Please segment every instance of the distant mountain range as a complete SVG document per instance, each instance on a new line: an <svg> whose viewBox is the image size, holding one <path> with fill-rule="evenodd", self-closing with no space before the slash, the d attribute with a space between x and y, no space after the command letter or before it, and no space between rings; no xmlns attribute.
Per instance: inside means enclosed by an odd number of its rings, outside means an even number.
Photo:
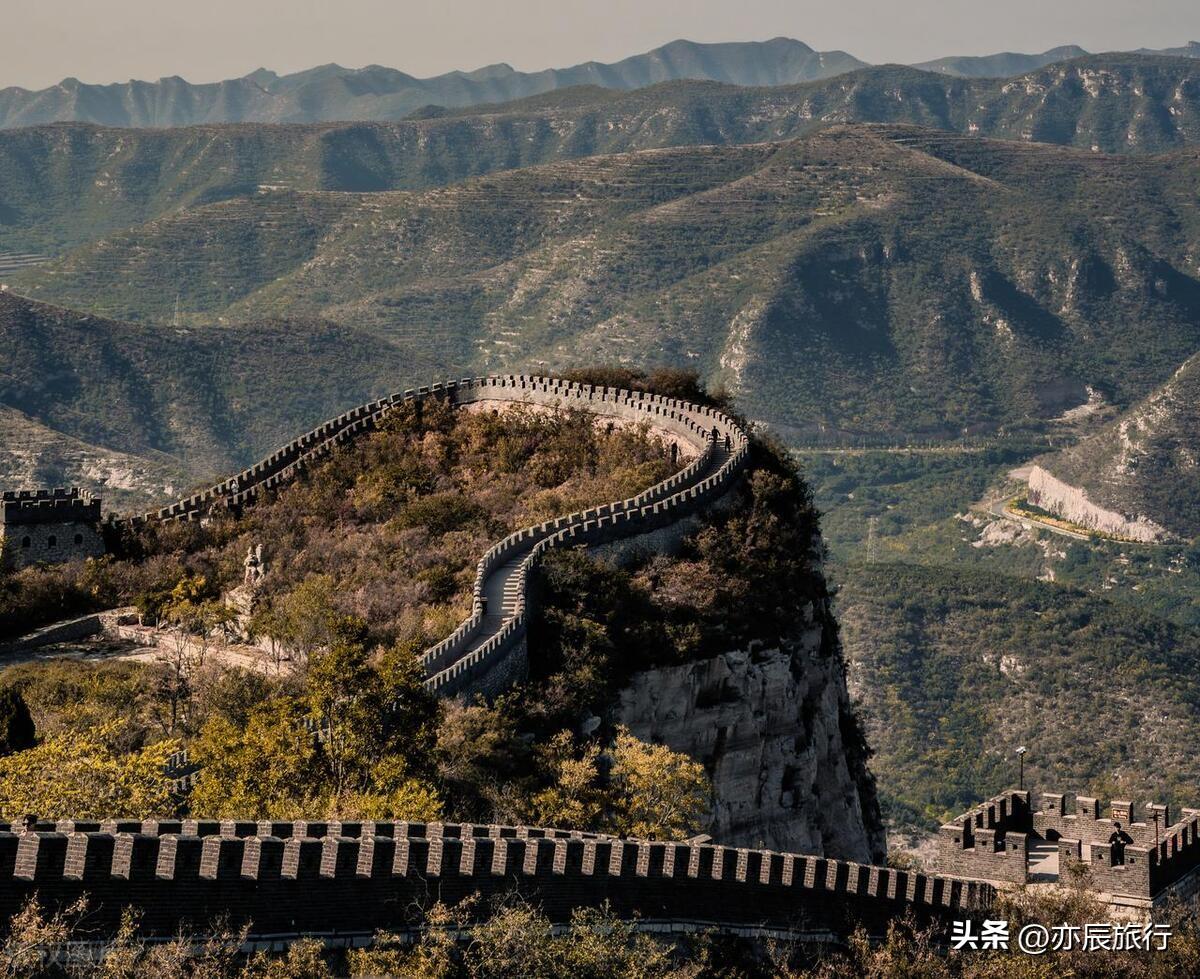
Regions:
<svg viewBox="0 0 1200 979"><path fill-rule="evenodd" d="M399 122L291 126L237 125L144 129L59 124L0 132L0 253L52 254L189 207L269 191L381 191L428 188L491 172L605 153L701 144L734 145L797 137L831 125L862 122L902 123L1015 140L1065 144L1105 152L1144 153L1200 144L1200 60L1132 55L1091 56L1038 69L1014 81L954 78L902 67L866 68L825 80L785 86L751 88L683 80L624 93L592 86L552 92L501 105L434 112ZM0 281L17 276L11 269L0 272Z"/></svg>
<svg viewBox="0 0 1200 979"><path fill-rule="evenodd" d="M0 89L0 129L68 121L126 127L163 127L232 122L305 123L329 121L398 120L426 106L458 107L507 101L583 85L624 91L668 81L705 80L744 86L778 86L830 78L868 65L844 51L818 52L798 40L777 38L768 41L706 44L680 40L612 64L589 62L567 68L521 73L504 64L420 79L395 69L374 65L355 70L332 64L282 76L262 68L244 77L197 85L178 77L103 85L87 84L72 77L39 92L13 87ZM1035 70L1051 63L1087 55L1082 48L1067 45L1036 55L1006 53L982 57L949 57L919 64L916 68L957 77L1003 77ZM1200 58L1200 42L1180 47L1137 53Z"/></svg>
<svg viewBox="0 0 1200 979"><path fill-rule="evenodd" d="M1089 52L1075 44L1053 48L1039 54L1027 54L1007 52L986 56L951 56L916 64L911 67L958 77L1007 77L1032 71L1050 64L1087 56ZM1195 56L1200 56L1199 47ZM1145 50L1146 54L1156 54Z"/></svg>
<svg viewBox="0 0 1200 979"><path fill-rule="evenodd" d="M178 77L105 85L90 85L71 78L54 87L34 92L18 88L0 89L0 129L62 121L82 121L115 126L152 127L231 122L301 123L340 120L397 120L428 104L453 107L506 101L584 84L626 90L678 79L702 79L740 85L783 85L829 77L865 65L845 52L817 52L799 41L779 38L764 42L702 44L681 40L612 64L590 62L564 69L520 73L504 63L469 72L455 71L424 80L382 65L349 70L334 63L282 77L263 68L241 78L206 84L192 84Z"/></svg>

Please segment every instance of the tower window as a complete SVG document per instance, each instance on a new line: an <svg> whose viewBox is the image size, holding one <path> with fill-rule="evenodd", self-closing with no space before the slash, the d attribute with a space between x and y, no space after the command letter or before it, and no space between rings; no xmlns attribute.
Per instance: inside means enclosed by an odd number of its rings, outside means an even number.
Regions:
<svg viewBox="0 0 1200 979"><path fill-rule="evenodd" d="M31 548L32 542L29 536L22 537L21 546L23 549L27 549Z"/></svg>
<svg viewBox="0 0 1200 979"><path fill-rule="evenodd" d="M47 547L51 548L55 547L57 543L57 539L56 535L50 535L47 539Z"/></svg>
<svg viewBox="0 0 1200 979"><path fill-rule="evenodd" d="M81 545L83 542L83 535L80 533L76 533L74 536L74 543L77 545Z"/></svg>

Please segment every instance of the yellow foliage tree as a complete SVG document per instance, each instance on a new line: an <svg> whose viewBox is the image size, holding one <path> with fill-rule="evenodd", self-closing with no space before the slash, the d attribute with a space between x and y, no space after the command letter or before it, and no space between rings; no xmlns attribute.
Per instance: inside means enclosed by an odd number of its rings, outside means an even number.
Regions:
<svg viewBox="0 0 1200 979"><path fill-rule="evenodd" d="M641 741L624 728L619 728L612 752L613 763L610 774L613 795L612 818L615 831L630 836L659 839L681 839L695 834L708 808L711 786L703 766L686 755L673 751L665 745L655 745Z"/></svg>
<svg viewBox="0 0 1200 979"><path fill-rule="evenodd" d="M251 713L243 730L222 716L207 722L190 749L190 757L203 767L190 798L190 809L194 814L211 818L298 818L315 779L316 751L312 735L303 724L300 706L292 698L283 698L261 705Z"/></svg>
<svg viewBox="0 0 1200 979"><path fill-rule="evenodd" d="M553 738L544 751L555 780L550 787L534 795L532 803L536 821L542 825L581 828L597 825L604 810L604 792L597 786L599 749L596 745L588 745L579 759L573 756L573 739L569 731L562 731Z"/></svg>
<svg viewBox="0 0 1200 979"><path fill-rule="evenodd" d="M0 758L0 814L9 819L33 812L43 818L101 818L118 814L144 818L169 816L173 810L171 787L164 774L169 756L181 746L177 740L164 740L130 753L115 749L120 725L114 721L90 731L66 731L47 738L35 747Z"/></svg>

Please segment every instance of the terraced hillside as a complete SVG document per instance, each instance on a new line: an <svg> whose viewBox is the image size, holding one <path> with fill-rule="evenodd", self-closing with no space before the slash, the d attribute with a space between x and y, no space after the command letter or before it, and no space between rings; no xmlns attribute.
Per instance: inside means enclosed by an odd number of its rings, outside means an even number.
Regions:
<svg viewBox="0 0 1200 979"><path fill-rule="evenodd" d="M367 191L428 188L495 171L603 153L700 144L740 144L797 137L826 126L856 122L901 123L1022 141L1034 140L1108 152L1145 153L1192 145L1200 139L1200 63L1195 59L1104 54L1058 63L1006 79L963 79L897 66L867 68L831 79L797 85L743 88L712 82L678 81L624 93L594 85L547 93L507 104L453 110L430 108L405 121L314 125L204 125L178 129L131 129L75 125L40 126L0 132L0 251L57 253L73 245L195 205L252 194L261 187L313 190Z"/></svg>
<svg viewBox="0 0 1200 979"><path fill-rule="evenodd" d="M897 127L837 127L787 142L650 151L517 170L422 193L330 194L282 192L190 209L95 244L21 275L13 286L38 297L126 318L165 321L179 293L188 323L319 316L384 340L414 358L395 378L401 383L434 369L448 374L585 360L689 364L735 391L752 414L805 433L948 434L1035 422L1086 401L1089 385L1121 407L1146 394L1200 345L1200 290L1191 261L1200 243L1195 149L1153 157L1120 157Z"/></svg>

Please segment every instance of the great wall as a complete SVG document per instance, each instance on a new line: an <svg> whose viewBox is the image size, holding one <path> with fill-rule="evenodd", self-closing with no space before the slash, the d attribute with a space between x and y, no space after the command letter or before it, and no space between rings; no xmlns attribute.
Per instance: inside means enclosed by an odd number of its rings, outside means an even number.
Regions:
<svg viewBox="0 0 1200 979"><path fill-rule="evenodd" d="M682 842L619 838L568 830L453 823L153 820L0 824L0 913L11 914L33 893L56 905L92 895L92 919L102 932L115 929L123 906L142 906L146 934L169 937L185 922L200 928L219 914L248 925L260 946L315 932L334 943L367 942L376 929L412 930L414 908L518 892L539 902L553 922L566 923L573 907L607 905L653 931L710 928L734 934L836 939L857 923L880 935L897 916L909 913L946 931L951 921L985 916L1001 888L1032 881L1029 838L1052 840L1057 858L1087 866L1096 889L1146 909L1169 892L1192 892L1200 863L1200 812L1190 810L1168 828L1166 807L1156 809L1154 844L1130 803L1113 803L1135 835L1121 863L1105 840L1098 801L1080 796L1077 815L1065 814L1062 796L1046 795L1042 812L1033 813L1028 792L1010 792L985 802L942 828L933 873L779 851L714 845L705 838ZM644 393L521 375L457 380L371 402L332 419L222 483L157 511L107 523L109 533L162 521L203 520L222 509L238 510L283 484L349 440L375 429L396 406L439 400L456 406L523 403L551 408L578 408L618 422L644 422L689 446L695 457L669 478L627 500L606 504L517 531L492 546L478 562L471 615L448 637L423 653L428 688L439 696L492 695L518 681L526 667L525 631L531 570L550 547L608 547L635 541L660 550L700 511L718 504L744 473L750 454L749 438L736 421L716 409ZM46 513L75 514L99 502L58 492L4 497L18 524L47 523Z"/></svg>
<svg viewBox="0 0 1200 979"><path fill-rule="evenodd" d="M1200 810L1186 808L1173 824L1167 805L1148 803L1141 808L1145 818L1139 819L1138 805L1130 801L1112 800L1107 816L1099 799L1089 796L1070 797L1059 793L1042 792L1040 809L1035 811L1028 791L1010 791L983 802L940 827L933 867L940 873L1013 885L1069 879L1073 872L1086 877L1088 888L1110 905L1145 910L1174 898L1192 900L1200 890ZM1125 835L1119 842L1111 841L1117 832Z"/></svg>
<svg viewBox="0 0 1200 979"><path fill-rule="evenodd" d="M453 405L526 404L555 408L574 408L622 422L644 423L690 446L696 457L679 472L631 498L594 507L514 532L490 548L478 562L471 615L449 636L423 653L428 689L440 695L497 694L520 676L525 664L525 631L528 606L527 583L536 564L550 547L599 546L636 538L650 539L719 500L739 478L749 459L749 438L734 419L713 408L648 393L526 375L505 375L457 380L421 388L363 404L321 424L241 472L201 492L154 511L110 523L111 529L134 528L148 523L203 519L222 509L237 510L283 485L340 446L376 428L396 407L439 399ZM12 521L39 518L41 528L56 529L46 518L72 522L69 534L59 529L61 558L95 556L94 542L87 537L74 552L69 545L79 535L77 491L41 491L53 508L38 498L39 509L13 498ZM43 560L48 552L42 547L14 550ZM99 501L87 500L91 521L99 521Z"/></svg>
<svg viewBox="0 0 1200 979"><path fill-rule="evenodd" d="M593 546L657 532L708 506L727 492L743 471L749 457L749 439L736 421L716 409L648 393L526 375L506 375L464 379L424 387L351 409L284 446L260 462L205 491L161 509L129 520L131 525L156 521L199 519L216 509L245 507L260 494L280 486L337 447L376 427L397 406L440 399L453 405L524 404L585 410L594 415L635 423L643 422L691 445L698 455L683 469L632 498L598 506L517 531L495 544L479 561L473 591L473 612L451 635L423 653L430 691L442 695L500 692L521 675L525 660L525 632L528 603L527 584L533 567L550 547Z"/></svg>
<svg viewBox="0 0 1200 979"><path fill-rule="evenodd" d="M258 938L314 932L367 939L377 929L402 930L413 925L413 911L439 900L452 905L478 892L486 898L519 893L536 900L553 922L567 922L574 907L609 905L617 914L651 924L668 922L680 932L694 926L734 931L768 929L799 937L834 937L858 923L881 933L892 919L910 910L920 921L938 923L980 915L991 904L995 889L985 883L805 855L727 847L696 841L675 843L526 827L388 822L289 822L77 821L0 828L0 914L11 914L33 893L56 905L88 894L93 898L92 925L104 933L116 927L123 907L133 904L145 909L141 927L149 936L172 936L185 918L199 928L218 915L228 915L235 926L250 921Z"/></svg>

